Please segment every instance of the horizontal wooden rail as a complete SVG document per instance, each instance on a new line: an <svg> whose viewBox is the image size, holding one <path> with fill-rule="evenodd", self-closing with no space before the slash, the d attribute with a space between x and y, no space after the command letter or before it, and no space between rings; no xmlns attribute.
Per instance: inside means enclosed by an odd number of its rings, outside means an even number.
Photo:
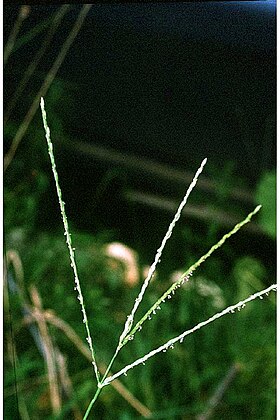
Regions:
<svg viewBox="0 0 280 420"><path fill-rule="evenodd" d="M180 170L147 158L138 156L128 153L120 152L115 150L91 143L86 143L78 141L74 141L70 142L64 139L60 140L62 146L68 149L73 150L91 157L96 160L105 161L108 163L115 164L128 168L133 171L139 171L148 175L157 177L163 180L172 181L180 184L186 186L190 183L193 177L193 173ZM234 199L250 204L255 204L254 201L253 194L245 189L238 188L234 188L229 192L229 196ZM216 183L208 179L202 175L199 180L197 188L213 194L218 187Z"/></svg>

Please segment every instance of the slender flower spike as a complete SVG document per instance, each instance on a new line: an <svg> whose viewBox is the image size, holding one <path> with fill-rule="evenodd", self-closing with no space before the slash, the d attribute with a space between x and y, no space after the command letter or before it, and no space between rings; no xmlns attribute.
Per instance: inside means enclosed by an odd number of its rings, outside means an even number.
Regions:
<svg viewBox="0 0 280 420"><path fill-rule="evenodd" d="M85 327L87 336L86 339L90 349L92 358L92 362L94 369L97 381L99 384L100 376L97 366L89 328L87 315L86 312L77 269L74 250L76 249L72 247L71 235L69 229L68 222L65 210L65 204L62 198L62 193L60 188L53 150L53 146L50 135L50 130L47 124L47 118L44 104L44 100L45 99L41 98L41 108L43 121L46 137L51 164L56 187L57 194L58 198L63 222L65 232L66 242L68 247L70 259L70 264L73 270L74 276L75 286L75 290L77 290L78 295L78 299L80 303L82 312L83 320Z"/></svg>
<svg viewBox="0 0 280 420"><path fill-rule="evenodd" d="M164 237L160 246L157 251L154 261L150 268L147 276L143 284L139 294L135 301L131 312L126 321L123 332L120 337L119 344L120 349L123 345L123 344L127 342L126 338L130 332L133 324L134 317L139 305L143 298L145 292L153 276L156 269L157 264L160 262L161 256L167 241L171 236L176 223L179 219L181 215L183 209L187 202L189 196L196 184L199 176L201 173L207 161L206 157L202 162L193 179L182 201L179 206L175 215Z"/></svg>

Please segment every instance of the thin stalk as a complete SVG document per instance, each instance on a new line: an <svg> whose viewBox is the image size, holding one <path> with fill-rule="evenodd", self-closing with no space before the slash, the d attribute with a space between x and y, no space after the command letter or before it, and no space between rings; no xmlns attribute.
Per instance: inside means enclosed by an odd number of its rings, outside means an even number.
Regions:
<svg viewBox="0 0 280 420"><path fill-rule="evenodd" d="M98 387L94 396L89 405L83 418L83 420L86 420L87 419L92 407L93 407L93 406L102 390L103 389Z"/></svg>
<svg viewBox="0 0 280 420"><path fill-rule="evenodd" d="M98 384L98 387L93 398L90 403L83 418L83 420L85 420L87 419L92 407L96 401L104 386L105 385L103 385L106 379L115 360L119 351L119 348L117 348L108 366L106 371L101 380Z"/></svg>
<svg viewBox="0 0 280 420"><path fill-rule="evenodd" d="M114 362L116 358L119 351L119 349L116 349L116 350L111 360L112 361L110 361L105 373L104 374L101 381L100 382L98 386L102 388L102 386L101 386L103 382L104 382L107 377Z"/></svg>
<svg viewBox="0 0 280 420"><path fill-rule="evenodd" d="M77 268L75 260L75 256L74 249L72 245L71 235L69 231L68 221L65 210L65 204L62 198L62 193L60 188L54 155L53 150L53 145L51 141L50 132L47 122L46 111L45 112L44 100L45 99L41 98L41 108L43 121L46 137L51 164L56 187L57 194L62 217L65 232L66 242L68 247L71 265L74 275L75 284L75 288L78 294L78 299L80 303L83 317L83 322L85 326L87 337L86 339L88 343L91 353L92 359L92 363L94 368L96 379L99 384L100 376L97 366L90 332L88 322L84 301L81 289Z"/></svg>
<svg viewBox="0 0 280 420"><path fill-rule="evenodd" d="M10 147L4 158L4 172L6 171L13 159L19 145L36 113L39 106L40 100L41 97L45 96L54 79L70 48L75 39L78 34L89 11L92 6L91 4L85 4L82 8L73 27L63 45L53 65L47 74L35 98L17 131Z"/></svg>
<svg viewBox="0 0 280 420"><path fill-rule="evenodd" d="M42 345L44 358L47 372L48 376L48 380L50 400L53 412L53 414L58 415L61 410L61 398L58 379L58 373L56 363L55 350L53 341L48 328L46 320L42 314L44 311L42 305L41 298L35 286L31 287L31 298L34 308L33 314L38 326L40 340Z"/></svg>
<svg viewBox="0 0 280 420"><path fill-rule="evenodd" d="M33 27L27 32L18 38L17 39L13 49L13 52L15 52L23 47L27 44L31 42L36 42L35 38L49 26L53 20L53 16L51 16L41 21Z"/></svg>
<svg viewBox="0 0 280 420"><path fill-rule="evenodd" d="M54 35L58 28L64 16L71 6L67 4L60 7L52 19L51 25L47 34L42 44L36 54L34 58L30 63L23 76L7 106L4 118L4 126L9 119L12 112L27 84L37 67L41 59L49 46L50 45Z"/></svg>
<svg viewBox="0 0 280 420"><path fill-rule="evenodd" d="M30 12L30 6L28 5L22 5L19 10L19 12L15 23L10 34L6 45L4 51L3 63L5 67L5 65L8 59L14 48L15 42L20 29L23 22L28 16Z"/></svg>
<svg viewBox="0 0 280 420"><path fill-rule="evenodd" d="M205 411L201 414L197 416L196 420L206 420L211 419L213 413L218 404L220 403L226 391L238 372L240 371L240 364L238 363L234 363L229 370L226 375L223 379L219 384L214 393L211 397L207 403L207 407Z"/></svg>

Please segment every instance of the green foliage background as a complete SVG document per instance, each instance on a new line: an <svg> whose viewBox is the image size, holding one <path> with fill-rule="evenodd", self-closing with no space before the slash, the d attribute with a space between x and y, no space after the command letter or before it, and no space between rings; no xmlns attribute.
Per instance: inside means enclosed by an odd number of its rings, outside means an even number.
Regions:
<svg viewBox="0 0 280 420"><path fill-rule="evenodd" d="M206 409L207 402L232 365L238 364L240 369L213 414L212 419L275 419L275 297L271 296L263 301L253 302L240 312L226 317L188 337L183 344L153 358L143 366L133 369L122 381L127 388L155 414L153 418L192 419ZM39 157L30 174L30 162L19 155L14 166L19 173L24 166L25 177L10 176L5 187L5 248L17 251L23 264L25 292L33 283L38 288L45 309L50 309L67 322L83 340L84 332L79 305L73 287L73 280L57 206L57 220L46 219L42 230L40 211L47 215L53 189L51 175L45 161L46 155L43 130L38 126L36 131ZM274 268L266 265L255 247L245 253L237 248L249 233L240 233L240 238L228 243L200 268L188 284L163 306L161 311L149 321L131 343L122 350L114 367L115 371L176 335L205 319L224 307L241 299L273 282ZM94 233L77 230L71 220L73 242L76 249L78 267L98 360L108 364L117 343L124 323L140 286L129 288L124 284L124 268L112 269L108 264L102 245L119 239L121 230L101 230ZM48 402L44 361L29 328L22 323L23 315L18 296L12 282L9 287L9 308L6 306L5 333L7 341L12 327L17 356L16 380L19 403L26 405L31 418L52 418ZM205 226L191 222L186 225L184 221L179 224L164 253L156 280L152 283L141 310L146 310L168 286L173 269L185 269L206 251L222 234L221 227L210 224ZM89 363L60 331L50 326L53 341L66 356L74 391L71 400L66 400L60 418L71 418L74 404L84 411L95 391L95 381ZM139 216L139 226L132 229L131 244L139 251L139 268L150 261L167 224L168 216L149 213L150 220L158 220L155 224L156 238L142 223ZM110 387L105 387L92 418L112 418L127 419L139 417L134 409ZM5 358L5 418L16 418L15 376L11 357L6 347ZM16 281L15 272L10 268L9 275ZM194 195L196 200L204 200L197 191ZM135 218L140 209L130 208ZM208 292L202 292L203 286L208 285Z"/></svg>

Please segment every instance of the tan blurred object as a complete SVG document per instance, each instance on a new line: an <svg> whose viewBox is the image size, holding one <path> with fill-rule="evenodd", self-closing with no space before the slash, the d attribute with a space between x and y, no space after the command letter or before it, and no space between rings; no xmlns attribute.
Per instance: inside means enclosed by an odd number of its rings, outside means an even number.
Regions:
<svg viewBox="0 0 280 420"><path fill-rule="evenodd" d="M181 278L184 276L185 272L184 270L177 270L172 272L170 277L171 283L175 283Z"/></svg>
<svg viewBox="0 0 280 420"><path fill-rule="evenodd" d="M55 358L55 352L52 335L51 337L44 315L44 313L41 298L37 289L35 286L30 286L30 294L34 309L33 310L32 314L37 323L39 330L41 340L43 347L45 358L46 370L48 375L49 389L49 393L50 401L52 409L54 415L58 415L61 410L61 400L59 388L58 374L57 369Z"/></svg>
<svg viewBox="0 0 280 420"><path fill-rule="evenodd" d="M138 262L137 253L127 246L121 243L117 242L112 242L105 247L105 253L108 257L121 262L124 266L125 270L124 282L130 287L134 287L139 281L139 277Z"/></svg>

